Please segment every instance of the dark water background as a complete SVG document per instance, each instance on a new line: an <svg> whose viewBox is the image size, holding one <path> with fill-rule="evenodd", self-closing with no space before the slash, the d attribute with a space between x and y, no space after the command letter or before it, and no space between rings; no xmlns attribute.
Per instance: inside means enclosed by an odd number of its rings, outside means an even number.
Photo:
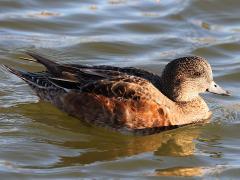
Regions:
<svg viewBox="0 0 240 180"><path fill-rule="evenodd" d="M213 68L215 79L219 84L232 92L232 97L223 97L207 94L204 97L214 113L211 124L200 126L186 127L151 136L141 137L126 136L99 128L87 126L79 121L66 115L47 103L41 102L24 82L0 69L0 179L73 179L85 177L90 178L130 178L143 179L148 178L180 176L212 178L238 178L240 174L240 97L239 93L240 89L240 1L234 0L115 0L68 1L30 0L19 1L14 0L0 0L0 63L22 68L31 71L43 70L42 66L17 59L23 55L25 50L34 50L61 63L102 64L109 64L117 66L135 66L160 73L165 64L174 58L191 54L203 56L208 59Z"/></svg>

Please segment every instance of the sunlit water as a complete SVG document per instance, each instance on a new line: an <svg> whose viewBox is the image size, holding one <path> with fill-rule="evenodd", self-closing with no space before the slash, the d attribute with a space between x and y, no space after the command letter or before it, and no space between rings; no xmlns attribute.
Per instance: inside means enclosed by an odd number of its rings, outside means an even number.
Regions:
<svg viewBox="0 0 240 180"><path fill-rule="evenodd" d="M109 64L117 66L135 66L160 73L165 64L174 58L194 54L207 58L212 65L216 81L232 93L232 97L223 97L207 94L204 97L214 113L211 123L206 125L185 127L150 136L141 137L127 136L99 128L89 126L76 119L72 118L61 112L48 103L40 102L28 86L21 80L0 69L0 173L1 179L73 179L85 177L90 178L132 178L141 179L158 176L173 177L183 176L222 178L236 178L240 176L240 85L240 2L236 0L223 1L215 0L133 0L73 1L53 1L41 0L11 1L3 0L0 3L0 63L22 68L31 71L43 70L42 66L17 59L23 55L25 50L34 50L61 63L98 64Z"/></svg>

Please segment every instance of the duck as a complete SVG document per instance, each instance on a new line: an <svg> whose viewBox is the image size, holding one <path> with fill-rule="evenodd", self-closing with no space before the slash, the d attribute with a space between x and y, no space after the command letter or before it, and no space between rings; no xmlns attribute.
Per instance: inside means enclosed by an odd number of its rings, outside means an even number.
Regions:
<svg viewBox="0 0 240 180"><path fill-rule="evenodd" d="M27 52L25 53L32 58L24 58L42 64L46 70L39 72L29 72L13 68L9 66L3 65L6 70L16 75L27 83L41 100L49 102L64 112L85 122L90 125L103 127L123 133L143 134L152 134L186 125L209 121L212 113L209 109L208 106L200 94L206 92L222 95L230 95L230 93L222 88L214 82L212 69L206 58L198 56L188 56L175 59L169 62L165 67L161 75L156 74L145 70L133 67L120 67L104 65L60 64L37 53L33 52Z"/></svg>

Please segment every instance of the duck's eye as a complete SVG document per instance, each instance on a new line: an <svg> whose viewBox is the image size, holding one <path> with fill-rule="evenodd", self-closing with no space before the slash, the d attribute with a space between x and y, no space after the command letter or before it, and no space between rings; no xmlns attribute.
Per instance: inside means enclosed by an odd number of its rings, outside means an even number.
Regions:
<svg viewBox="0 0 240 180"><path fill-rule="evenodd" d="M196 77L197 77L201 76L201 73L199 72L194 72L193 76L194 75Z"/></svg>

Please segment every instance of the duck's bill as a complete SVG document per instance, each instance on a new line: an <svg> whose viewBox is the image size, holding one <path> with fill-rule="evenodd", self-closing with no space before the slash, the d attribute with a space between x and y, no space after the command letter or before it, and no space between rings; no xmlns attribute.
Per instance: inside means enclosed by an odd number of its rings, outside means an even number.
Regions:
<svg viewBox="0 0 240 180"><path fill-rule="evenodd" d="M206 90L209 92L216 94L230 96L230 92L223 89L217 84L213 81L212 82L210 85L210 87Z"/></svg>

